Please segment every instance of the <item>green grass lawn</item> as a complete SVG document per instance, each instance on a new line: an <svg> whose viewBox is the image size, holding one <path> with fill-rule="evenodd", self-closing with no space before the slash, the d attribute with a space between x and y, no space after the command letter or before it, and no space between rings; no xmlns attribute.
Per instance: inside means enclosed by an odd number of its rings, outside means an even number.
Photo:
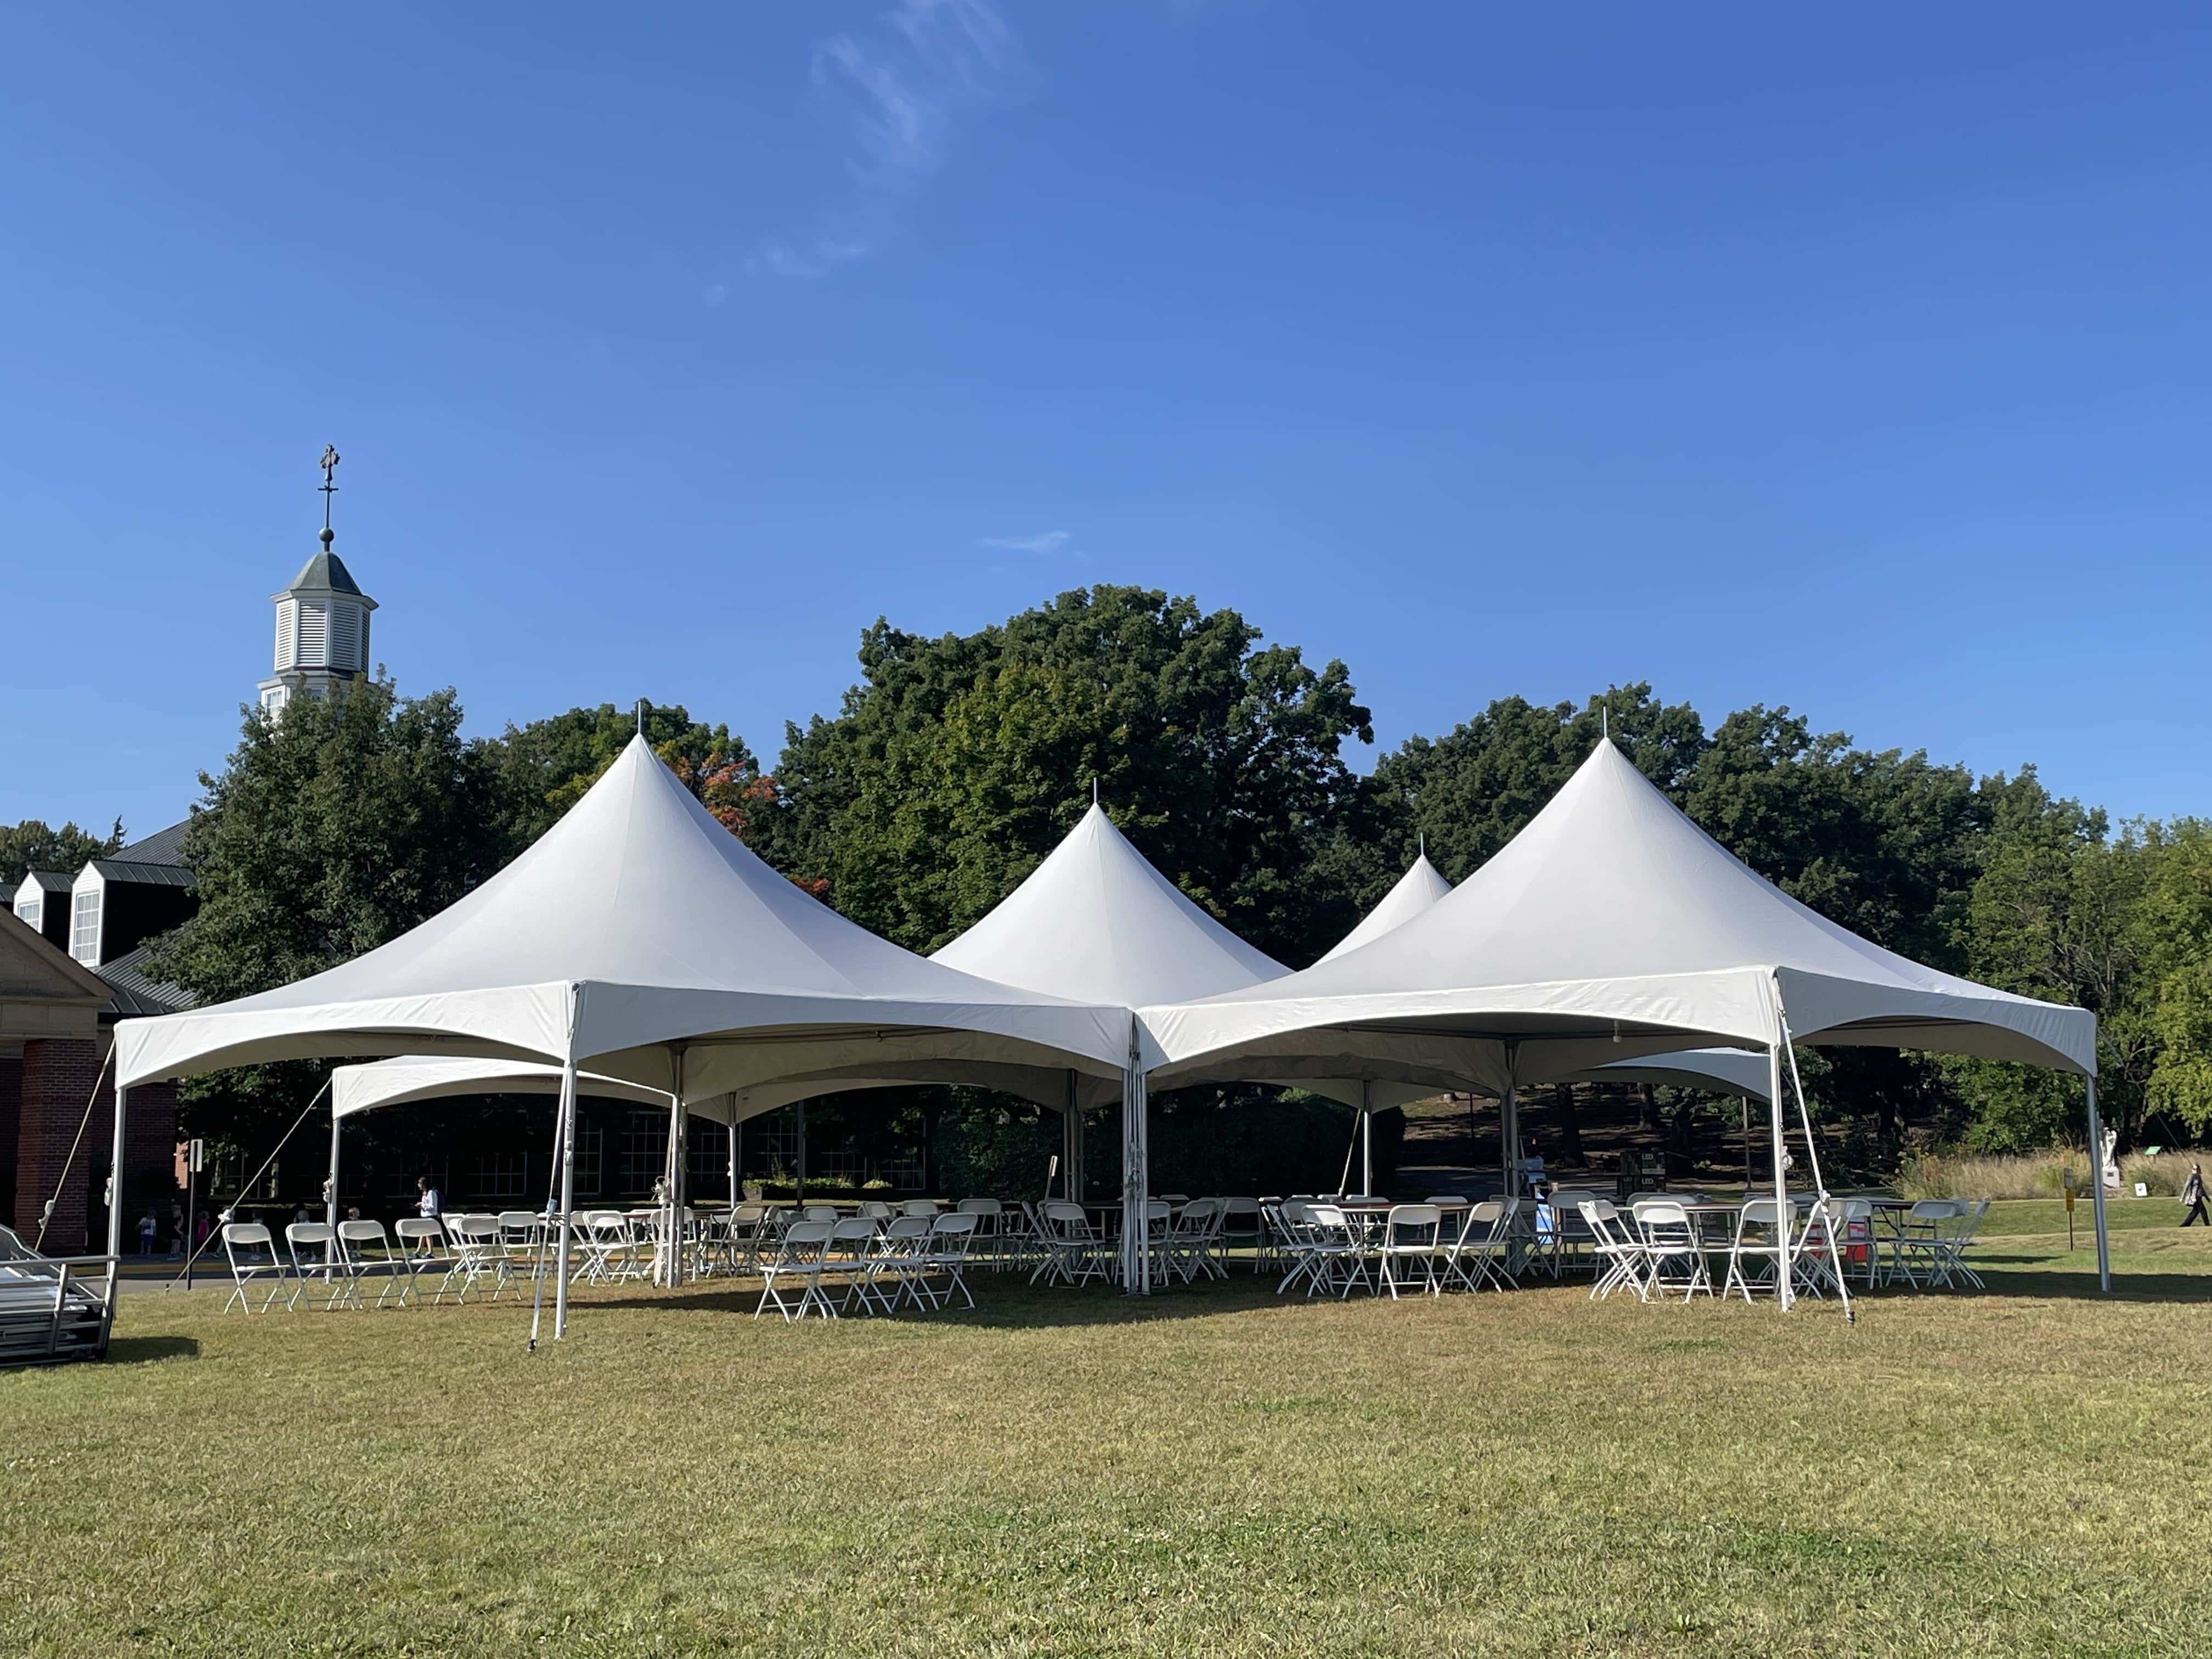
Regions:
<svg viewBox="0 0 2212 1659"><path fill-rule="evenodd" d="M1982 1254L1990 1294L1875 1297L1854 1328L1830 1310L1589 1303L1577 1286L1401 1304L1280 1302L1247 1280L1136 1305L1106 1292L1033 1294L983 1274L976 1314L784 1327L726 1288L586 1297L568 1343L526 1355L526 1306L245 1317L216 1313L221 1291L128 1297L112 1364L0 1376L0 1655L1006 1654L1411 1655L2207 1654L2212 1637L2212 1236L2165 1224L2115 1228L2118 1297L2097 1297L2086 1248L2068 1258L2058 1206L2002 1206Z"/></svg>

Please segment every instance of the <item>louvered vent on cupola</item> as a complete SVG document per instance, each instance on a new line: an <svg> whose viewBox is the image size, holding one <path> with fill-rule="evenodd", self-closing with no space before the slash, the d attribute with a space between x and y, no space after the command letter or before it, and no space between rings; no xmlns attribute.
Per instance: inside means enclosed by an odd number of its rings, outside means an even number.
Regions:
<svg viewBox="0 0 2212 1659"><path fill-rule="evenodd" d="M303 667L325 667L328 665L328 605L325 601L299 600L297 664Z"/></svg>
<svg viewBox="0 0 2212 1659"><path fill-rule="evenodd" d="M350 672L360 669L362 613L356 606L339 601L333 604L330 621L330 665L334 669Z"/></svg>
<svg viewBox="0 0 2212 1659"><path fill-rule="evenodd" d="M283 601L277 605L276 628L274 667L280 672L293 666L293 657L295 638L295 618L296 602Z"/></svg>

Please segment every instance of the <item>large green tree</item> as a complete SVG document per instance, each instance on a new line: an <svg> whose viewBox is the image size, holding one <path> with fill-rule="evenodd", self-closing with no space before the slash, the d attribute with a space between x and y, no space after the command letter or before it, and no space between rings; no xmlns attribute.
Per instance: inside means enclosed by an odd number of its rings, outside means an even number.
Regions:
<svg viewBox="0 0 2212 1659"><path fill-rule="evenodd" d="M596 781L639 731L637 712L604 703L595 708L578 708L517 727L511 724L490 750L498 765L508 830L518 849L544 832ZM762 799L758 764L749 748L725 726L694 721L684 706L647 704L643 731L653 750L726 825L742 836L746 816Z"/></svg>
<svg viewBox="0 0 2212 1659"><path fill-rule="evenodd" d="M125 829L119 817L106 837L95 836L70 821L56 829L39 819L27 819L12 826L0 826L0 882L18 883L28 871L36 870L73 874L91 859L110 856L125 843Z"/></svg>
<svg viewBox="0 0 2212 1659"><path fill-rule="evenodd" d="M514 845L501 811L501 775L489 746L462 738L460 707L451 690L406 699L380 676L331 700L294 698L276 719L249 712L240 744L221 772L200 777L204 793L185 840L184 856L197 877L201 905L195 917L159 944L150 970L210 1003L266 990L337 964L391 939L452 903L499 868ZM301 1067L255 1067L204 1079L190 1096L204 1133L221 1134L304 1100Z"/></svg>
<svg viewBox="0 0 2212 1659"><path fill-rule="evenodd" d="M1413 857L1418 840L1425 840L1430 857L1449 879L1460 881L1494 854L1547 803L1607 732L1630 760L1662 790L1677 795L1705 746L1703 722L1689 705L1660 703L1648 684L1638 683L1591 696L1583 704L1534 705L1517 696L1503 697L1442 738L1412 737L1377 764L1374 780L1376 830L1388 843L1387 868L1371 878L1387 885Z"/></svg>
<svg viewBox="0 0 2212 1659"><path fill-rule="evenodd" d="M975 635L921 638L879 622L862 636L862 677L836 716L791 729L775 775L775 806L751 818L747 838L794 878L823 884L828 900L852 918L915 949L933 949L981 916L1057 843L1088 805L1093 789L1122 831L1190 896L1255 945L1294 963L1311 960L1356 919L1354 895L1312 878L1317 863L1356 820L1361 788L1340 754L1347 737L1371 742L1371 722L1340 662L1312 668L1295 647L1268 645L1239 613L1133 586L1080 589Z"/></svg>

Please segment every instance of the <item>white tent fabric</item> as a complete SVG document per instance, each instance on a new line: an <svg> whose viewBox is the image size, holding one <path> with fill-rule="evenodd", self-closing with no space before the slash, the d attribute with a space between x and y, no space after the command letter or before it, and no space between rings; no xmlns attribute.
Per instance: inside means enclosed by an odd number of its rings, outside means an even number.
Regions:
<svg viewBox="0 0 2212 1659"><path fill-rule="evenodd" d="M563 1067L550 1064L447 1056L406 1056L367 1064L336 1067L331 1074L332 1115L341 1119L376 1108L465 1095L489 1094L557 1094L562 1083ZM666 1107L670 1091L591 1073L578 1073L578 1092Z"/></svg>
<svg viewBox="0 0 2212 1659"><path fill-rule="evenodd" d="M943 966L1070 1000L1128 1007L1204 997L1282 976L1287 968L1246 943L1197 905L1131 844L1101 807L1094 803L1057 848L997 906L931 957Z"/></svg>
<svg viewBox="0 0 2212 1659"><path fill-rule="evenodd" d="M283 1057L431 1053L592 1061L592 1070L653 1086L670 1078L669 1044L686 1043L684 1092L706 1095L791 1069L951 1049L994 1059L1035 1060L1119 1074L1128 1048L1129 1018L1124 1007L1081 1006L999 985L918 957L842 918L768 867L692 799L639 738L562 819L505 871L406 935L345 964L270 993L188 1012L118 1024L116 1063L122 1085Z"/></svg>
<svg viewBox="0 0 2212 1659"><path fill-rule="evenodd" d="M1737 860L1673 805L1608 742L1603 741L1559 793L1505 848L1452 892L1372 943L1280 980L1194 1002L1141 1009L1155 1079L1263 1059L1334 1076L1357 1059L1408 1081L1498 1087L1571 1075L1608 1060L1683 1048L1683 1036L1764 1048L1778 1039L1783 1017L1798 1042L1871 1044L1972 1054L2094 1073L2094 1019L2088 1012L2015 996L1930 969L1860 939L1787 896Z"/></svg>
<svg viewBox="0 0 2212 1659"><path fill-rule="evenodd" d="M1371 943L1425 910L1451 891L1451 885L1426 858L1425 849L1394 886L1344 939L1318 960L1327 963Z"/></svg>
<svg viewBox="0 0 2212 1659"><path fill-rule="evenodd" d="M1770 1059L1765 1054L1740 1049L1709 1048L1653 1054L1595 1067L1566 1080L1598 1083L1652 1083L1703 1089L1768 1102Z"/></svg>

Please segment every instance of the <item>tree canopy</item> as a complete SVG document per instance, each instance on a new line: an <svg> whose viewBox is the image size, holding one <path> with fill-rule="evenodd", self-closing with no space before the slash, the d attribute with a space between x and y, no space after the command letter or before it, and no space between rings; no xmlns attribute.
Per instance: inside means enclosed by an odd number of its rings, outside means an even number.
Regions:
<svg viewBox="0 0 2212 1659"><path fill-rule="evenodd" d="M1297 963L1312 959L1356 919L1354 894L1310 880L1310 868L1354 823L1363 789L1340 754L1347 737L1371 742L1371 720L1340 661L1313 668L1295 647L1268 645L1242 615L1139 587L1103 586L1073 592L975 635L921 638L879 621L861 640L861 674L836 716L790 727L774 779L774 807L748 822L747 839L790 875L816 883L842 913L918 951L938 947L986 913L1061 839L1097 794L1120 829L1187 893L1260 948Z"/></svg>
<svg viewBox="0 0 2212 1659"><path fill-rule="evenodd" d="M26 819L13 826L0 826L0 882L17 883L32 870L73 874L91 859L110 856L125 844L125 828L119 817L106 837L97 837L70 821L57 829L39 819Z"/></svg>

